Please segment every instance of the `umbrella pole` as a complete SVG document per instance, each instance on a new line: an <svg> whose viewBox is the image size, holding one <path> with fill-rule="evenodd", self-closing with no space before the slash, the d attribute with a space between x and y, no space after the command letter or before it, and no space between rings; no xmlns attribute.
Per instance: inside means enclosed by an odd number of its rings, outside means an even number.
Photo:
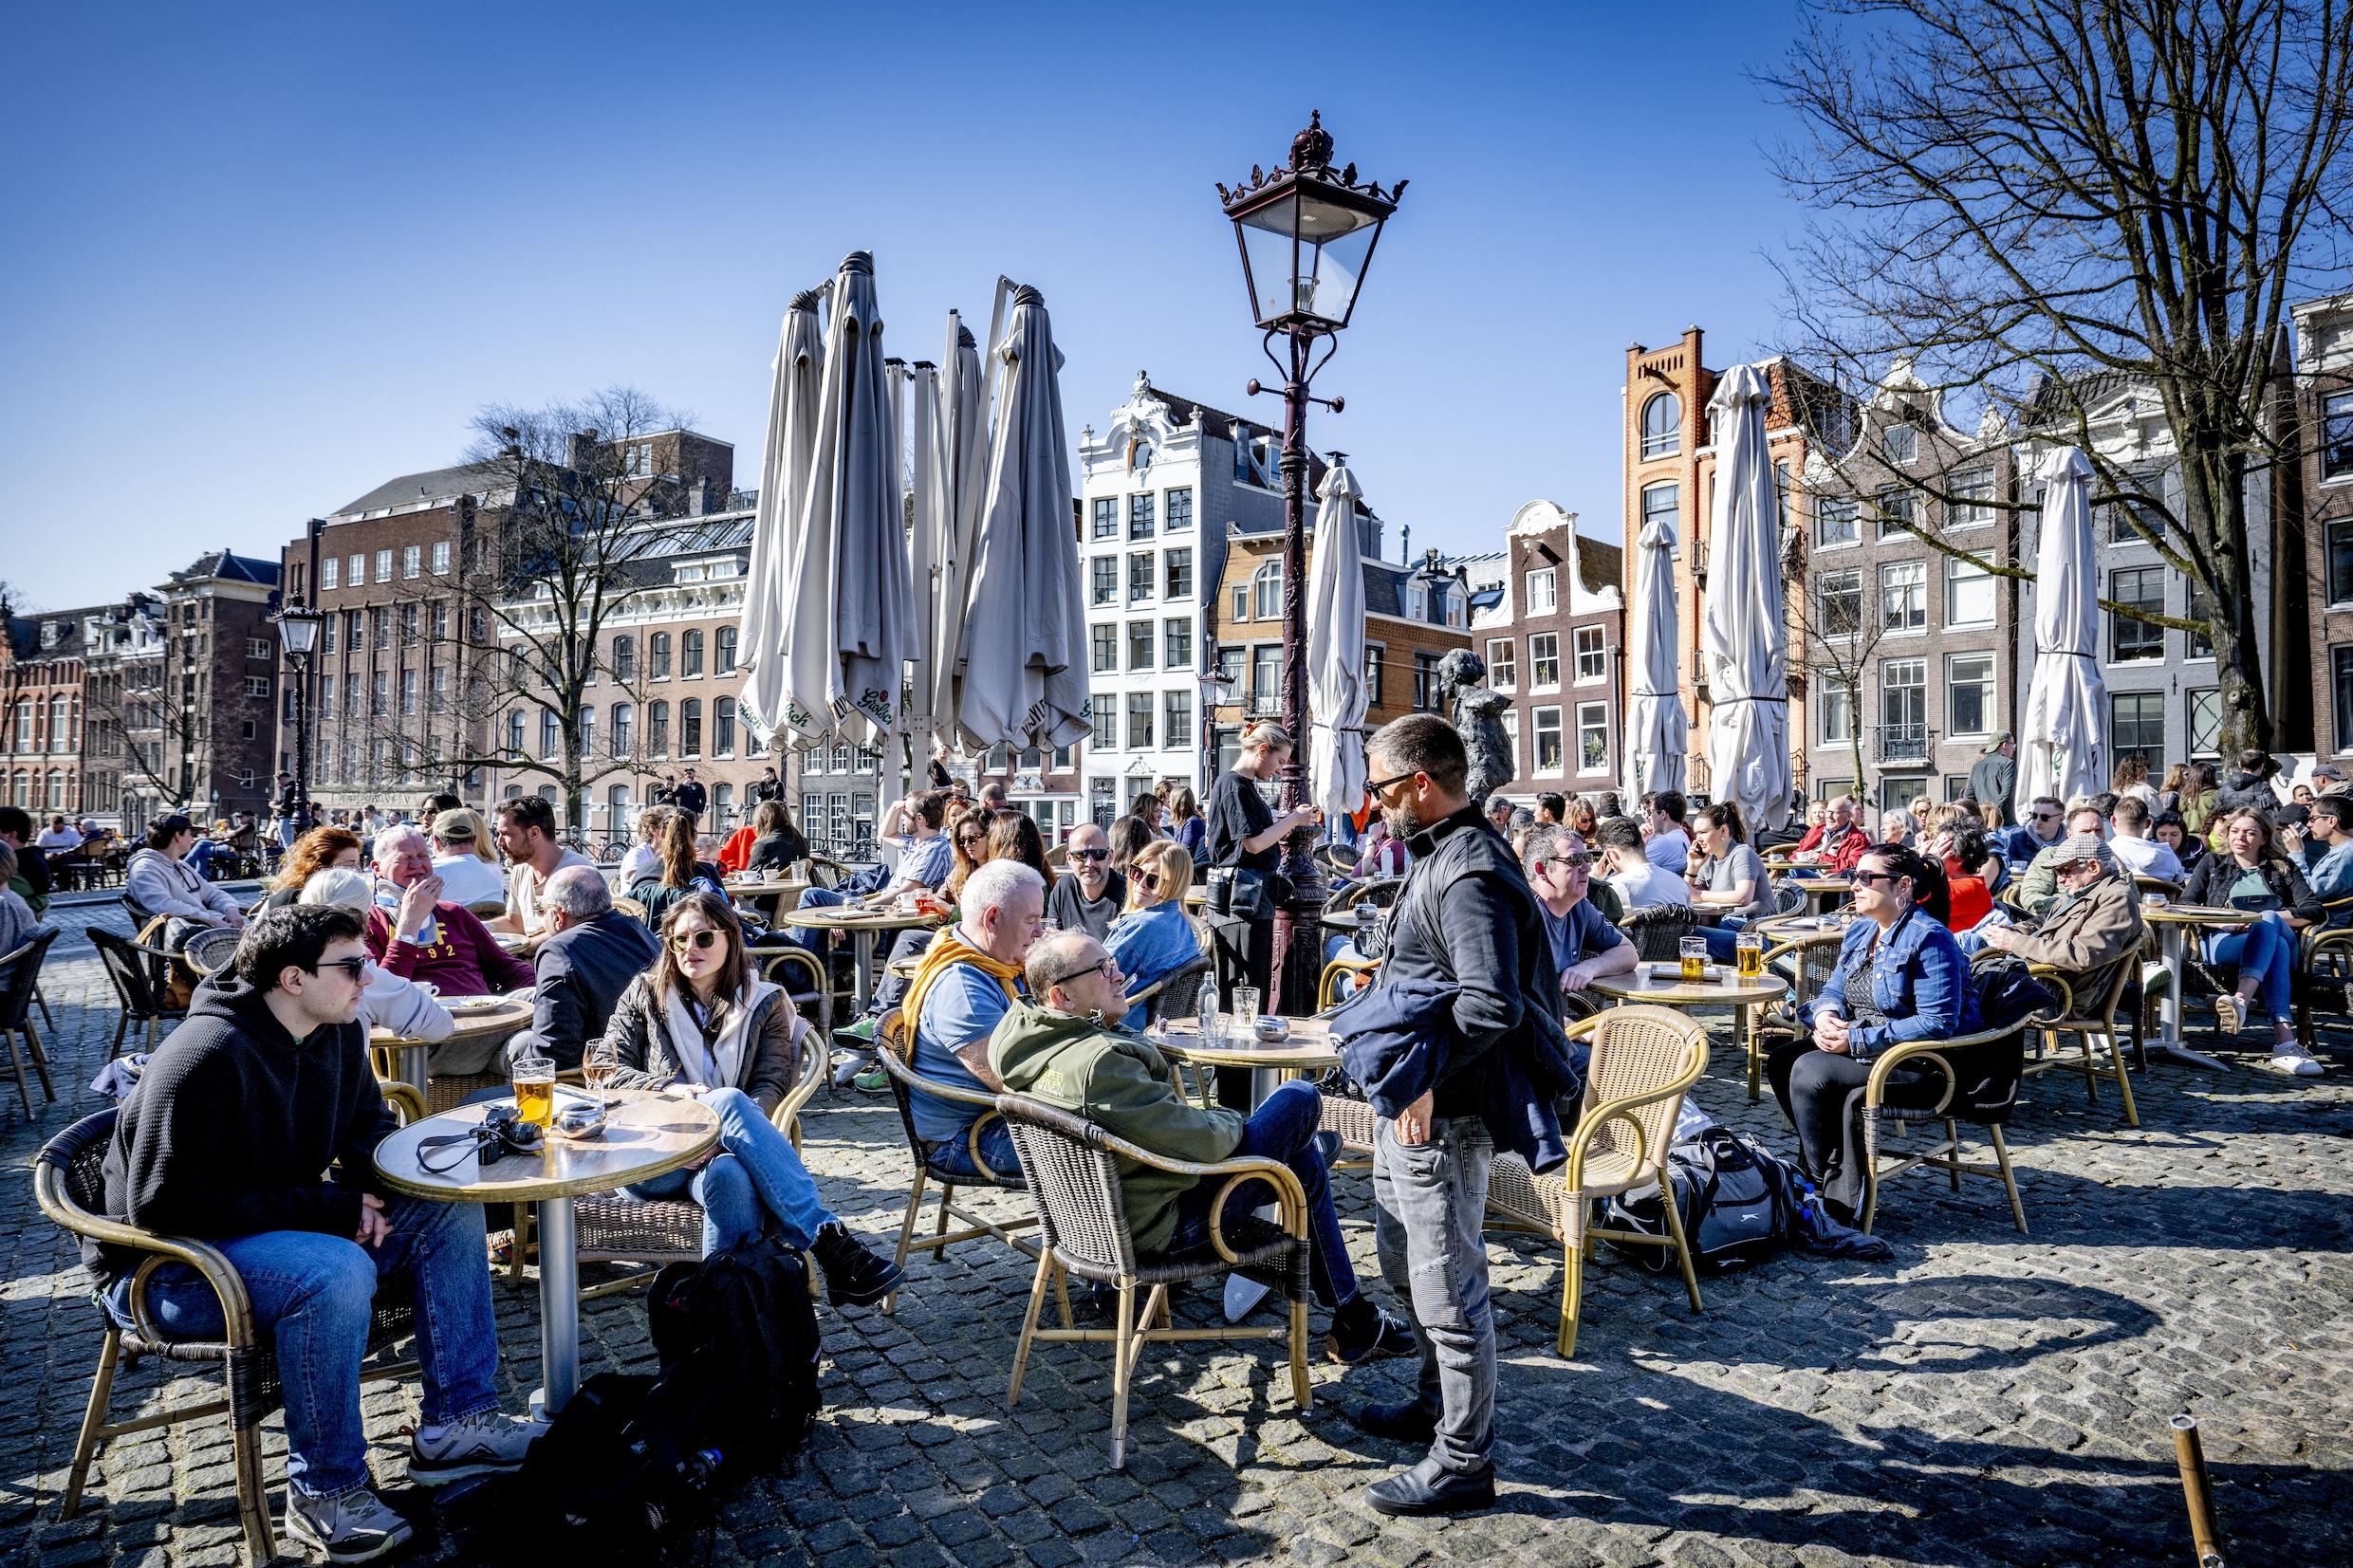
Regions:
<svg viewBox="0 0 2353 1568"><path fill-rule="evenodd" d="M1281 809L1290 811L1308 801L1307 752L1306 631L1307 559L1305 532L1310 472L1305 428L1311 376L1307 360L1313 335L1295 326L1287 333L1290 358L1285 388L1285 438L1279 462L1285 484L1283 722L1294 744L1282 772ZM1302 1018L1315 1013L1322 963L1322 909L1326 894L1322 873L1311 852L1312 833L1304 827L1285 838L1279 869L1291 890L1290 898L1277 904L1273 935L1271 1012Z"/></svg>

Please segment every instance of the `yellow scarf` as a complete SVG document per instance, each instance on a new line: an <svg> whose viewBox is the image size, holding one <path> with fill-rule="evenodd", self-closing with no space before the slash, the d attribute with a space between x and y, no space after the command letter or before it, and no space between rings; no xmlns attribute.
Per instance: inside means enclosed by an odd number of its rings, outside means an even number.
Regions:
<svg viewBox="0 0 2353 1568"><path fill-rule="evenodd" d="M962 940L952 928L939 932L924 951L903 1005L906 1038L910 1056L923 1004L933 985L956 964L969 964L996 980L1010 1003L1019 997L1014 982L1021 972L1019 966L999 962Z"/></svg>

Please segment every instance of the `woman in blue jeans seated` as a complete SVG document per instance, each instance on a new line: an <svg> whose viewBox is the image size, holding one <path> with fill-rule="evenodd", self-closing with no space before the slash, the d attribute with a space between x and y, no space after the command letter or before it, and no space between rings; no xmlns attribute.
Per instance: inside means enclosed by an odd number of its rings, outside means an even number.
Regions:
<svg viewBox="0 0 2353 1568"><path fill-rule="evenodd" d="M746 959L740 926L726 900L699 890L681 896L661 922L662 951L618 1000L605 1033L589 1055L614 1064L613 1087L680 1092L703 1099L720 1117L719 1150L691 1166L628 1188L630 1194L649 1201L690 1197L702 1207L705 1255L753 1239L773 1221L785 1244L810 1253L825 1276L829 1297L837 1304L870 1304L898 1287L900 1267L870 1252L826 1209L792 1142L769 1118L793 1085L800 1038L809 1027L781 987L754 977Z"/></svg>
<svg viewBox="0 0 2353 1568"><path fill-rule="evenodd" d="M1690 820L1694 855L1685 877L1693 891L1692 901L1700 911L1722 913L1721 925L1696 928L1714 961L1727 964L1734 958L1738 932L1751 919L1774 913L1774 895L1760 855L1747 843L1747 832L1737 803L1725 800L1698 809Z"/></svg>
<svg viewBox="0 0 2353 1568"><path fill-rule="evenodd" d="M2298 932L2323 918L2324 910L2296 864L2276 846L2271 824L2259 811L2244 808L2229 814L2224 822L2225 851L2207 855L2190 874L2182 895L2182 902L2195 906L2231 907L2258 913L2246 931L2207 937L2206 956L2211 962L2235 964L2240 974L2236 990L2215 998L2218 1020L2226 1032L2236 1033L2250 1022L2251 1002L2260 995L2273 1029L2275 1056L2296 1046L2292 1009L2292 983L2299 953ZM2320 1066L2298 1049L2289 1071L2314 1077Z"/></svg>

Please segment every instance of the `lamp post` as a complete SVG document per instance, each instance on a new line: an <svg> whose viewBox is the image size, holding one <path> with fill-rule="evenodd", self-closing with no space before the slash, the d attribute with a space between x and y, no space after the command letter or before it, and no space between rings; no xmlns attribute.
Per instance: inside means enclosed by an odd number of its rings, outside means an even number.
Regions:
<svg viewBox="0 0 2353 1568"><path fill-rule="evenodd" d="M1263 349L1283 377L1284 441L1279 463L1285 483L1283 721L1294 747L1282 776L1281 802L1287 811L1306 800L1306 539L1309 465L1305 425L1309 402L1341 413L1344 399L1311 397L1311 380L1337 348L1337 334L1346 327L1382 228L1396 209L1406 180L1384 193L1377 182L1359 183L1353 162L1335 173L1330 164L1333 144L1317 113L1294 139L1289 161L1269 175L1254 166L1249 185L1217 186L1227 217L1233 223ZM1296 1016L1313 1013L1321 963L1322 876L1309 851L1310 834L1303 828L1286 839L1281 865L1293 895L1276 909L1272 1010ZM1333 339L1318 360L1313 350L1319 337ZM1271 346L1278 337L1287 341L1288 354L1279 359ZM1274 391L1252 379L1248 392Z"/></svg>
<svg viewBox="0 0 2353 1568"><path fill-rule="evenodd" d="M287 654L295 668L296 691L295 799L292 819L297 836L313 826L308 786L308 739L309 663L324 616L306 606L303 597L296 595L271 618L278 627Z"/></svg>

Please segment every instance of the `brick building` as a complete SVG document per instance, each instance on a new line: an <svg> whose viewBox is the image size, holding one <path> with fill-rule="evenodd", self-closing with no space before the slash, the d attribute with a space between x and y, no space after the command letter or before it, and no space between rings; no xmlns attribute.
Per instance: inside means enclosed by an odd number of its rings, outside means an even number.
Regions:
<svg viewBox="0 0 2353 1568"><path fill-rule="evenodd" d="M0 801L39 814L62 812L78 817L111 797L94 787L84 758L86 655L91 624L103 611L76 610L36 615L10 615L0 605Z"/></svg>
<svg viewBox="0 0 2353 1568"><path fill-rule="evenodd" d="M2316 690L2313 710L2314 746L2322 757L2353 754L2353 292L2308 301L2295 307L2297 384L2302 454L2298 478L2306 524L2303 543L2309 590L2299 608L2306 617Z"/></svg>
<svg viewBox="0 0 2353 1568"><path fill-rule="evenodd" d="M1509 524L1492 585L1473 583L1473 645L1487 664L1490 688L1512 702L1505 720L1514 765L1513 780L1501 791L1525 805L1542 791L1599 796L1616 789L1621 767L1621 734L1625 706L1623 553L1617 545L1577 535L1575 515L1548 501L1535 500L1521 507Z"/></svg>

